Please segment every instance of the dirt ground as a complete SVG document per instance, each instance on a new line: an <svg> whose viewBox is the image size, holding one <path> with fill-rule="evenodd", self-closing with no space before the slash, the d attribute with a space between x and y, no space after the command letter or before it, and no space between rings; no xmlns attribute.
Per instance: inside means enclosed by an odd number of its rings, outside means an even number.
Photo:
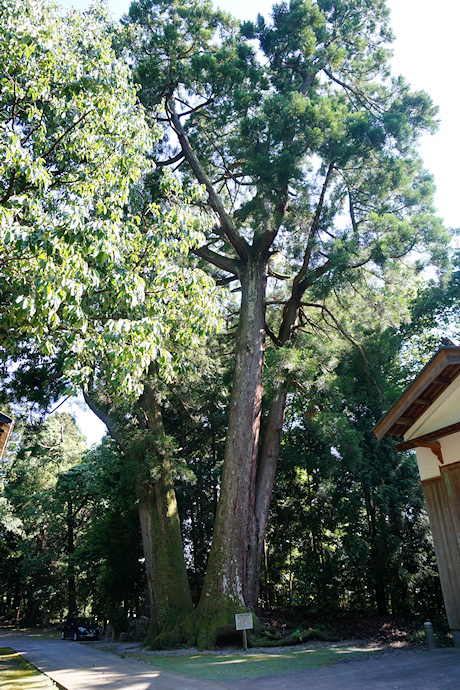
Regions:
<svg viewBox="0 0 460 690"><path fill-rule="evenodd" d="M396 648L426 643L423 628L424 620L417 616L409 614L393 615L368 615L356 613L341 613L322 615L311 614L300 608L287 610L282 609L270 611L264 611L260 617L262 622L278 629L284 638L295 630L312 628L329 632L341 640L360 640L381 645L386 645ZM447 622L436 618L433 622L438 644L442 646L448 646L452 643L449 637Z"/></svg>

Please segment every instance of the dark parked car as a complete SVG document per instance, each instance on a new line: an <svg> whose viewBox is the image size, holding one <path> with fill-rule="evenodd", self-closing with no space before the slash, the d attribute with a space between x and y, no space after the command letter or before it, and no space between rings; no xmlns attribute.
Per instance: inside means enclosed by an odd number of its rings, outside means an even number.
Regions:
<svg viewBox="0 0 460 690"><path fill-rule="evenodd" d="M75 641L84 640L98 640L100 631L96 623L90 619L84 618L68 618L62 628L61 635L61 639L71 638Z"/></svg>

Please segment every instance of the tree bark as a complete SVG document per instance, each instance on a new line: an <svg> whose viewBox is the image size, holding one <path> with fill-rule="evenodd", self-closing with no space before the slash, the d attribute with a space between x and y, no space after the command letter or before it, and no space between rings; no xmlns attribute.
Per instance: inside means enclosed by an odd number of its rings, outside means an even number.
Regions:
<svg viewBox="0 0 460 690"><path fill-rule="evenodd" d="M137 472L136 485L146 569L150 583L151 595L153 600L158 634L164 637L163 642L155 640L155 631L151 630L148 641L153 644L170 644L169 631L173 631L173 635L180 636L177 627L194 611L185 563L179 516L171 469L171 462L165 450L161 448L161 438L164 434L163 420L156 392L148 382L140 399L140 407L144 411L147 429L155 433L154 447L146 450L157 456L158 468L158 475L152 483L150 462L144 463L145 457L137 459Z"/></svg>
<svg viewBox="0 0 460 690"><path fill-rule="evenodd" d="M74 528L74 518L72 501L69 500L67 504L67 515L66 519L67 525L67 543L66 547L68 559L67 573L68 595L68 612L69 616L75 616L77 612L76 595L75 567L73 560L73 555L75 551Z"/></svg>
<svg viewBox="0 0 460 690"><path fill-rule="evenodd" d="M197 611L196 622L197 644L200 649L214 647L219 629L227 624L234 624L234 613L246 610L244 591L247 574L247 550L254 508L257 454L260 427L265 339L265 302L267 262L250 260L240 270L242 293L239 324L236 341L235 366L222 478L211 550L202 594Z"/></svg>
<svg viewBox="0 0 460 690"><path fill-rule="evenodd" d="M270 508L278 461L286 406L287 392L288 388L287 383L283 381L279 386L269 410L264 438L258 461L254 510L250 527L247 555L247 564L245 586L245 601L248 608L253 611L258 612L258 599L262 558ZM286 304L283 311L283 316L278 335L278 346L285 346L291 339L293 330L297 323L301 298L303 291L296 286L291 297Z"/></svg>
<svg viewBox="0 0 460 690"><path fill-rule="evenodd" d="M92 410L106 425L112 437L126 457L131 459L133 465L147 581L147 588L150 610L150 621L147 639L148 644L154 644L157 639L159 644L164 645L179 641L178 625L192 613L193 607L186 569L176 497L173 483L170 459L161 440L164 435L163 421L157 394L150 381L139 399L139 427L141 443L138 436L131 444L129 429L124 427L124 415L118 415L116 409L97 400L95 395L85 394L85 400Z"/></svg>
<svg viewBox="0 0 460 690"><path fill-rule="evenodd" d="M257 612L261 566L271 500L274 484L279 454L286 404L287 388L281 384L270 407L264 439L260 453L257 471L255 502L250 528L247 552L247 563L244 595L246 606L251 610Z"/></svg>

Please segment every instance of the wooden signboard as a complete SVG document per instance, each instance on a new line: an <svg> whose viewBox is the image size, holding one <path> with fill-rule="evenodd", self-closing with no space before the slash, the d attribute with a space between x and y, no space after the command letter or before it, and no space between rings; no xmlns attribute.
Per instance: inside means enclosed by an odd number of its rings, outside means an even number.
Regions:
<svg viewBox="0 0 460 690"><path fill-rule="evenodd" d="M247 651L247 635L246 630L253 628L253 622L252 613L246 613L242 614L235 614L235 623L237 631L241 630L243 633L243 638L245 650Z"/></svg>
<svg viewBox="0 0 460 690"><path fill-rule="evenodd" d="M245 613L243 614L235 614L236 630L245 630L253 628L253 621L251 613Z"/></svg>

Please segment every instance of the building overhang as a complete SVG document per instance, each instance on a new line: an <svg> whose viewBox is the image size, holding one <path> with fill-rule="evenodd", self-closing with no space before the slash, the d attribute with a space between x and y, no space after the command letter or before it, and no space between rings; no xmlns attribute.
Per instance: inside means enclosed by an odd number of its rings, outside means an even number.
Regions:
<svg viewBox="0 0 460 690"><path fill-rule="evenodd" d="M415 423L435 401L452 383L460 373L460 346L448 346L440 349L434 356L386 414L382 418L374 428L374 433L379 440L386 435L397 437L403 437ZM446 435L460 431L460 426L454 425L447 426L443 429L439 429L432 438L419 440L428 443L442 435ZM412 441L413 445L401 444L400 450L416 447L416 441L415 437Z"/></svg>

